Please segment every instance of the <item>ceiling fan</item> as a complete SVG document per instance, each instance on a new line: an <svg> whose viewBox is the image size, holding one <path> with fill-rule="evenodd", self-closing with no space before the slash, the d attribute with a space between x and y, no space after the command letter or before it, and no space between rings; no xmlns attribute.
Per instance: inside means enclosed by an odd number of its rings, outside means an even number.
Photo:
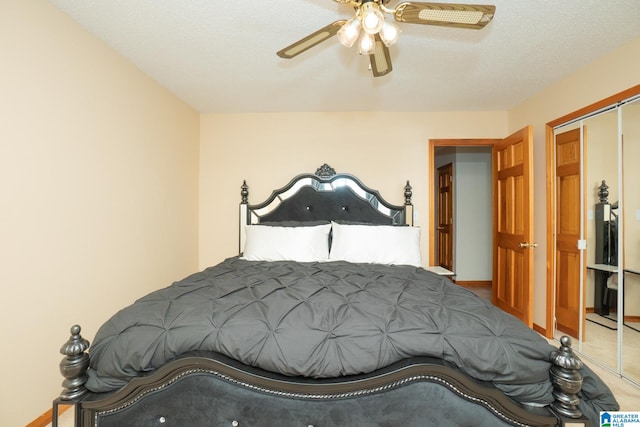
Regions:
<svg viewBox="0 0 640 427"><path fill-rule="evenodd" d="M396 22L474 29L482 29L491 21L495 13L495 6L445 3L417 2L403 2L391 9L386 5L392 0L334 0L335 2L352 6L356 13L350 20L338 20L312 33L277 52L280 58L290 59L332 37L336 34L340 42L347 47L352 47L358 39L359 53L363 55L369 55L371 69L374 77L384 76L393 70L388 47L397 41L400 30L393 22L385 19L385 14L393 16Z"/></svg>

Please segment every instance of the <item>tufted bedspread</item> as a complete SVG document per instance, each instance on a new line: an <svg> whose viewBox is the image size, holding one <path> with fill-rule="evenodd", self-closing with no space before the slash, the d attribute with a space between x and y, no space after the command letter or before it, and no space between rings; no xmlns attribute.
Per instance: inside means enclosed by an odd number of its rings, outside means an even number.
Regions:
<svg viewBox="0 0 640 427"><path fill-rule="evenodd" d="M506 394L521 402L547 404L553 400L549 378L549 355L554 348L520 321L446 279L421 268L340 262L312 263L247 261L234 257L146 296L116 314L100 328L90 349L91 363L87 387L96 393L117 389L139 374L159 367L184 352L195 350L208 350L218 352L250 365L278 373L320 378L366 373L411 356L428 356L440 358L475 378L492 382ZM615 399L601 380L585 367L583 397L587 398L587 413L616 407Z"/></svg>

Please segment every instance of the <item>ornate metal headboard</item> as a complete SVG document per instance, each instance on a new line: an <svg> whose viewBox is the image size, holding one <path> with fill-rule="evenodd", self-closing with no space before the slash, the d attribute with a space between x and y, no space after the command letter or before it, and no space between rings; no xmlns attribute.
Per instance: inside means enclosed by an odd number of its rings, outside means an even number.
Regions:
<svg viewBox="0 0 640 427"><path fill-rule="evenodd" d="M394 225L413 225L413 211L411 187L408 180L404 188L405 203L401 206L390 204L382 198L378 191L370 189L354 176L349 174L338 174L329 165L324 164L313 173L301 174L293 178L287 185L274 191L266 201L255 205L248 203L248 186L244 180L241 190L240 219L240 253L243 249L245 226L265 222L339 220Z"/></svg>

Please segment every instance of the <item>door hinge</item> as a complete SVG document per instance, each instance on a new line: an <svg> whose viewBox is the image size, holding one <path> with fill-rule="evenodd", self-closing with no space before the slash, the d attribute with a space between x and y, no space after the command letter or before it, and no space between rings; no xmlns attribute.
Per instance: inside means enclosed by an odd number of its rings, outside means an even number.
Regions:
<svg viewBox="0 0 640 427"><path fill-rule="evenodd" d="M581 239L577 241L577 249L580 250L586 250L587 248L587 241L583 239Z"/></svg>

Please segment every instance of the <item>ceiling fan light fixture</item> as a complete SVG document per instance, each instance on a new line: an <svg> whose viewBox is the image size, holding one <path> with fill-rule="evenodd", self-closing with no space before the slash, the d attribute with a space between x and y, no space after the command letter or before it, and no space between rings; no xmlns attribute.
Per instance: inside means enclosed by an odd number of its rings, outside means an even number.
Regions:
<svg viewBox="0 0 640 427"><path fill-rule="evenodd" d="M369 55L370 69L375 77L383 76L392 71L391 56L388 48L400 38L400 28L393 23L391 17L398 23L407 23L479 30L485 27L494 18L496 7L492 5L439 3L404 1L392 8L387 5L393 0L333 0L338 3L348 5L355 11L351 19L339 19L277 52L278 57L287 59L292 58L336 35L341 44L350 48L357 42L360 55Z"/></svg>
<svg viewBox="0 0 640 427"><path fill-rule="evenodd" d="M375 39L373 35L366 32L363 33L359 43L359 53L362 55L369 55L373 53L375 49Z"/></svg>
<svg viewBox="0 0 640 427"><path fill-rule="evenodd" d="M340 43L346 47L352 47L358 38L360 32L361 24L358 18L352 18L343 25L337 33L337 36Z"/></svg>
<svg viewBox="0 0 640 427"><path fill-rule="evenodd" d="M372 35L378 33L381 29L385 20L383 15L377 3L370 1L362 5L360 10L361 16L362 27L365 32Z"/></svg>
<svg viewBox="0 0 640 427"><path fill-rule="evenodd" d="M386 46L390 46L394 44L399 38L400 30L396 24L386 21L385 21L380 31L380 37L383 42Z"/></svg>

